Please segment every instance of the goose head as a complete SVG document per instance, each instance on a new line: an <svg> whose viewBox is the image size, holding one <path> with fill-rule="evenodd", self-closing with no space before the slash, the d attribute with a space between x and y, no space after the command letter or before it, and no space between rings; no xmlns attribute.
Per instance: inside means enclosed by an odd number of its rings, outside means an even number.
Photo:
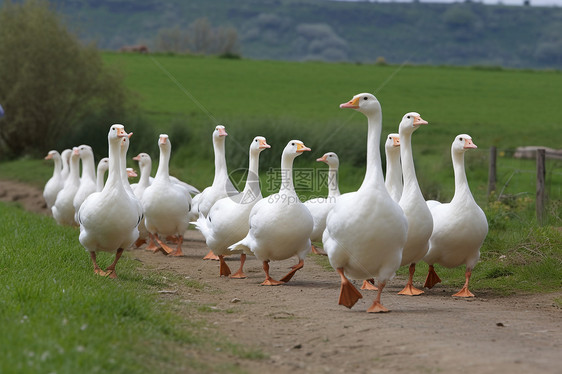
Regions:
<svg viewBox="0 0 562 374"><path fill-rule="evenodd" d="M138 176L136 172L133 168L126 168L127 177L129 178L133 178Z"/></svg>
<svg viewBox="0 0 562 374"><path fill-rule="evenodd" d="M325 153L322 157L317 159L316 161L325 163L329 166L333 168L338 168L339 166L339 159L336 153L332 152L327 152L329 153Z"/></svg>
<svg viewBox="0 0 562 374"><path fill-rule="evenodd" d="M110 128L108 135L108 140L111 141L115 141L122 138L126 137L130 137L133 133L129 134L126 133L123 125L117 124L113 124Z"/></svg>
<svg viewBox="0 0 562 374"><path fill-rule="evenodd" d="M97 169L98 174L103 173L107 171L109 167L109 158L105 157L106 158L103 158L99 161Z"/></svg>
<svg viewBox="0 0 562 374"><path fill-rule="evenodd" d="M48 152L48 154L43 158L46 160L56 159L57 157L59 158L61 157L57 150L52 150Z"/></svg>
<svg viewBox="0 0 562 374"><path fill-rule="evenodd" d="M259 153L265 149L270 148L272 147L266 142L266 141L265 137L260 136L256 136L253 140L250 146L250 151L252 154L257 153Z"/></svg>
<svg viewBox="0 0 562 374"><path fill-rule="evenodd" d="M224 126L222 125L217 125L213 133L213 139L218 139L226 137L229 134L227 134Z"/></svg>
<svg viewBox="0 0 562 374"><path fill-rule="evenodd" d="M470 149L474 149L478 147L473 143L471 136L467 134L458 134L453 142L452 147L453 152L458 153L463 153L467 150Z"/></svg>
<svg viewBox="0 0 562 374"><path fill-rule="evenodd" d="M161 151L171 152L171 143L167 134L160 134L159 138L158 145Z"/></svg>
<svg viewBox="0 0 562 374"><path fill-rule="evenodd" d="M398 150L400 146L400 141L399 134L395 133L390 133L387 137L385 144L385 149L388 151Z"/></svg>
<svg viewBox="0 0 562 374"><path fill-rule="evenodd" d="M77 147L81 158L83 159L88 158L93 158L93 151L91 147L87 145L81 145Z"/></svg>
<svg viewBox="0 0 562 374"><path fill-rule="evenodd" d="M413 133L419 126L428 124L428 122L422 119L419 113L415 112L409 112L404 115L400 123L399 128L399 133Z"/></svg>
<svg viewBox="0 0 562 374"><path fill-rule="evenodd" d="M340 108L349 108L354 109L362 113L367 116L375 114L381 111L381 107L379 102L375 96L369 93L362 93L354 96L351 100L346 103L340 104Z"/></svg>
<svg viewBox="0 0 562 374"><path fill-rule="evenodd" d="M139 166L142 167L148 163L151 163L151 157L146 153L140 153L132 159L139 162Z"/></svg>
<svg viewBox="0 0 562 374"><path fill-rule="evenodd" d="M311 149L305 146L303 142L299 140L291 140L284 149L283 153L283 157L284 156L295 159L294 158L302 154L302 152L307 151L311 151Z"/></svg>

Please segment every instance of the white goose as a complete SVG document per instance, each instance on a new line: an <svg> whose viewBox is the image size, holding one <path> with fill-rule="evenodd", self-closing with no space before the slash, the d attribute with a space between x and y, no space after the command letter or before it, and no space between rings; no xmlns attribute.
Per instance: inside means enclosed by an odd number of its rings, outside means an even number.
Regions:
<svg viewBox="0 0 562 374"><path fill-rule="evenodd" d="M238 193L236 189L232 184L228 176L225 152L225 138L227 134L223 125L217 125L212 135L214 153L215 173L212 185L206 188L199 194L194 197L192 203L192 207L190 213L190 221L194 221L198 219L200 212L206 218L213 204L220 199L225 197L234 195ZM209 259L218 260L219 258L210 251L203 259Z"/></svg>
<svg viewBox="0 0 562 374"><path fill-rule="evenodd" d="M77 224L75 217L75 211L73 203L74 197L80 185L79 164L80 157L78 148L74 147L70 155L69 170L69 174L64 184L64 186L58 194L52 209L53 216L58 224L76 226Z"/></svg>
<svg viewBox="0 0 562 374"><path fill-rule="evenodd" d="M158 143L160 150L160 156L159 163L156 175L152 184L146 188L142 196L142 205L144 209L146 228L150 234L159 244L163 251L174 256L182 256L183 254L181 246L183 241L183 236L189 224L188 217L191 205L191 197L184 188L171 182L169 176L169 163L171 152L171 143L167 134L161 134ZM178 236L178 241L177 249L174 251L159 239L158 234L169 236Z"/></svg>
<svg viewBox="0 0 562 374"><path fill-rule="evenodd" d="M326 163L329 167L328 174L328 196L325 198L323 197L311 199L303 203L309 210L313 218L314 224L313 230L310 238L313 243L322 241L322 235L326 225L326 217L335 204L337 197L341 196L338 185L338 177L339 159L336 153L329 151L315 161ZM319 251L313 244L311 249L313 253L325 255L325 253Z"/></svg>
<svg viewBox="0 0 562 374"><path fill-rule="evenodd" d="M400 198L402 194L403 186L400 158L400 134L392 133L389 134L385 143L386 165L385 186L391 197L394 201L399 202Z"/></svg>
<svg viewBox="0 0 562 374"><path fill-rule="evenodd" d="M400 295L419 295L424 292L418 289L413 286L413 276L415 272L416 263L424 257L428 250L428 241L432 233L433 227L433 223L432 216L419 187L414 166L412 147L411 141L413 132L422 125L427 124L418 113L411 112L404 115L399 127L400 143L400 150L404 185L402 194L399 204L403 211L408 221L407 241L403 249L401 266L409 265L409 279L404 289L399 292Z"/></svg>
<svg viewBox="0 0 562 374"><path fill-rule="evenodd" d="M105 173L108 171L109 167L109 159L110 158L106 157L100 160L97 167L96 180L96 192L101 192L104 186L105 182Z"/></svg>
<svg viewBox="0 0 562 374"><path fill-rule="evenodd" d="M466 150L477 148L468 134L459 134L452 143L451 150L455 180L455 193L450 203L434 205L431 209L434 222L434 229L429 241L429 250L423 260L429 264L429 270L424 287L431 288L441 281L434 270L434 264L439 264L448 268L451 268L466 264L465 283L462 289L452 296L463 297L475 297L468 289L471 273L480 256L480 249L488 233L488 224L485 214L475 201L472 195L467 181L464 163L464 154Z"/></svg>
<svg viewBox="0 0 562 374"><path fill-rule="evenodd" d="M150 178L150 174L152 167L152 162L150 156L146 153L139 153L137 156L133 157L133 160L138 161L139 165L140 173L140 177L139 182L131 186L136 197L141 201L145 190L149 187L151 183ZM138 227L139 231L139 238L135 243L135 247L139 247L144 244L149 236L148 231L145 225L144 220L142 220ZM158 248L156 244L151 240L148 248L146 249L154 250Z"/></svg>
<svg viewBox="0 0 562 374"><path fill-rule="evenodd" d="M80 158L82 162L82 175L80 179L80 185L74 197L73 202L75 212L75 219L78 221L77 213L82 203L91 193L96 192L97 188L94 157L92 148L87 145L80 145L78 148L80 154Z"/></svg>
<svg viewBox="0 0 562 374"><path fill-rule="evenodd" d="M303 267L305 258L311 247L310 237L313 227L313 219L308 210L300 201L294 189L292 170L294 159L304 151L311 151L300 140L291 140L284 149L281 161L282 180L279 192L257 202L251 210L249 221L250 228L246 237L228 248L232 250L242 250L247 253L251 251L262 263L266 278L262 285L274 286L288 282L296 272ZM279 281L274 280L269 273L269 261L274 260L284 260L296 255L299 261L288 274Z"/></svg>
<svg viewBox="0 0 562 374"><path fill-rule="evenodd" d="M142 217L138 211L137 202L130 197L125 188L122 178L120 154L121 139L128 136L122 125L115 124L110 127L108 135L109 151L109 168L107 181L102 191L94 193L88 196L81 206L78 214L80 225L80 232L79 241L90 254L94 267L94 273L104 276L108 275L112 278L117 278L115 267L125 248L129 247L138 237L137 227ZM101 270L96 261L96 255L97 251L116 252L115 260L105 271Z"/></svg>
<svg viewBox="0 0 562 374"><path fill-rule="evenodd" d="M264 149L271 148L264 137L258 136L252 140L249 150L249 165L248 174L244 190L240 194L218 200L212 207L206 218L201 212L198 220L194 223L205 237L207 245L220 259L219 276L228 276L232 273L224 260L225 255L231 254L228 247L242 239L248 234L250 212L255 204L262 199L259 181L259 155ZM246 278L243 268L246 257L246 253L241 253L240 268L231 278Z"/></svg>
<svg viewBox="0 0 562 374"><path fill-rule="evenodd" d="M323 236L323 243L331 264L341 276L340 304L350 308L362 297L360 293L347 278L359 279L378 278L378 292L375 300L367 312L383 312L388 311L380 302L381 294L386 282L393 277L401 262L403 245L406 243L407 221L400 207L390 196L385 188L382 170L380 150L380 139L382 123L382 114L380 104L373 94L363 93L354 96L348 103L340 104L341 108L352 108L364 114L368 118L367 166L364 180L358 191L340 196L327 218L327 224Z"/></svg>
<svg viewBox="0 0 562 374"><path fill-rule="evenodd" d="M62 167L62 161L61 156L58 151L54 150L50 150L44 160L54 160L54 168L52 177L48 180L44 187L43 196L47 205L49 211L55 203L58 192L62 189L64 185L64 181L61 175Z"/></svg>

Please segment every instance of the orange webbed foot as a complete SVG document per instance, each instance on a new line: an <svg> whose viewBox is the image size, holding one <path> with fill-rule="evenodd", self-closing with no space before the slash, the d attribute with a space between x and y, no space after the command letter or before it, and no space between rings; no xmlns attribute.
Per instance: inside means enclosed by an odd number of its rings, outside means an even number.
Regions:
<svg viewBox="0 0 562 374"><path fill-rule="evenodd" d="M211 251L209 251L207 255L202 259L205 260L219 260L219 257L216 255Z"/></svg>
<svg viewBox="0 0 562 374"><path fill-rule="evenodd" d="M276 286L284 284L285 282L275 280L271 278L269 278L260 284L263 286Z"/></svg>
<svg viewBox="0 0 562 374"><path fill-rule="evenodd" d="M378 289L374 284L374 280L373 278L369 278L371 279L364 280L361 287L362 290L372 290L377 291Z"/></svg>
<svg viewBox="0 0 562 374"><path fill-rule="evenodd" d="M424 285L424 287L431 289L432 287L441 282L441 280L435 271L433 266L431 265L430 264L429 269Z"/></svg>
<svg viewBox="0 0 562 374"><path fill-rule="evenodd" d="M471 297L475 297L475 295L469 291L468 287L465 286L458 292L452 295L454 297L464 297L462 298Z"/></svg>
<svg viewBox="0 0 562 374"><path fill-rule="evenodd" d="M367 309L367 313L385 313L390 311L390 310L384 307L380 302L376 301Z"/></svg>
<svg viewBox="0 0 562 374"><path fill-rule="evenodd" d="M312 245L311 246L311 253L318 255L321 255L326 256L328 255L324 252L318 249L316 246Z"/></svg>
<svg viewBox="0 0 562 374"><path fill-rule="evenodd" d="M411 284L408 283L405 287L404 289L397 293L400 295L403 295L416 296L420 295L424 293L424 291L416 288Z"/></svg>
<svg viewBox="0 0 562 374"><path fill-rule="evenodd" d="M338 303L340 305L342 305L348 308L352 308L358 300L362 298L362 294L355 287L351 282L347 281L341 283L340 293Z"/></svg>
<svg viewBox="0 0 562 374"><path fill-rule="evenodd" d="M221 255L217 256L219 257L220 264L219 265L219 276L224 276L228 277L231 273L231 271L224 259L224 256Z"/></svg>

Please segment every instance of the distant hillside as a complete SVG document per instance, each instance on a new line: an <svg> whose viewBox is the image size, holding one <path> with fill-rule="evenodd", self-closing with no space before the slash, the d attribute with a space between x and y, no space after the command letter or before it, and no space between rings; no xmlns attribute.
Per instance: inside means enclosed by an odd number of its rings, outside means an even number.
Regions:
<svg viewBox="0 0 562 374"><path fill-rule="evenodd" d="M142 42L152 48L159 30L176 26L184 30L197 18L207 17L213 26L232 26L238 31L242 56L257 59L346 61L368 63L382 56L389 63L399 64L406 61L418 64L495 65L510 67L562 68L562 9L553 7L535 7L489 6L471 2L451 4L345 2L313 0L211 0L207 1L157 0L56 0L58 9L70 16L70 22L79 27L84 38L97 41L101 48L115 50L124 45Z"/></svg>

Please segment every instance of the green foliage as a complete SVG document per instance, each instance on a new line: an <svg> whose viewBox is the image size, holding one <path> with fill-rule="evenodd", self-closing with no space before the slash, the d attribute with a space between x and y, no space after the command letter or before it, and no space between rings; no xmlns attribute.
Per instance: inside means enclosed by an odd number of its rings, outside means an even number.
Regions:
<svg viewBox="0 0 562 374"><path fill-rule="evenodd" d="M562 9L558 7L527 7L505 6L501 4L485 5L474 1L450 4L410 2L337 1L315 0L247 0L240 2L217 0L202 2L138 0L134 2L127 0L77 2L73 0L58 1L63 11L78 22L87 19L92 21L84 25L86 34L96 35L102 48L115 50L126 44L148 43L159 44L155 40L159 30L176 26L184 31L197 19L207 18L213 25L235 28L239 35L241 55L255 59L371 62L381 55L390 63L411 62L417 64L496 65L515 67L561 67L559 43L551 35L559 41L561 33L555 30L560 24Z"/></svg>
<svg viewBox="0 0 562 374"><path fill-rule="evenodd" d="M46 154L50 149L66 146L68 140L80 138L77 134L95 123L102 123L108 128L110 119L122 115L127 107L127 91L122 84L122 78L116 70L105 66L96 48L92 46L83 47L76 36L67 30L65 22L45 0L31 0L20 3L4 2L0 12L0 99L7 114L0 121L0 153L12 156L32 155L37 156Z"/></svg>

